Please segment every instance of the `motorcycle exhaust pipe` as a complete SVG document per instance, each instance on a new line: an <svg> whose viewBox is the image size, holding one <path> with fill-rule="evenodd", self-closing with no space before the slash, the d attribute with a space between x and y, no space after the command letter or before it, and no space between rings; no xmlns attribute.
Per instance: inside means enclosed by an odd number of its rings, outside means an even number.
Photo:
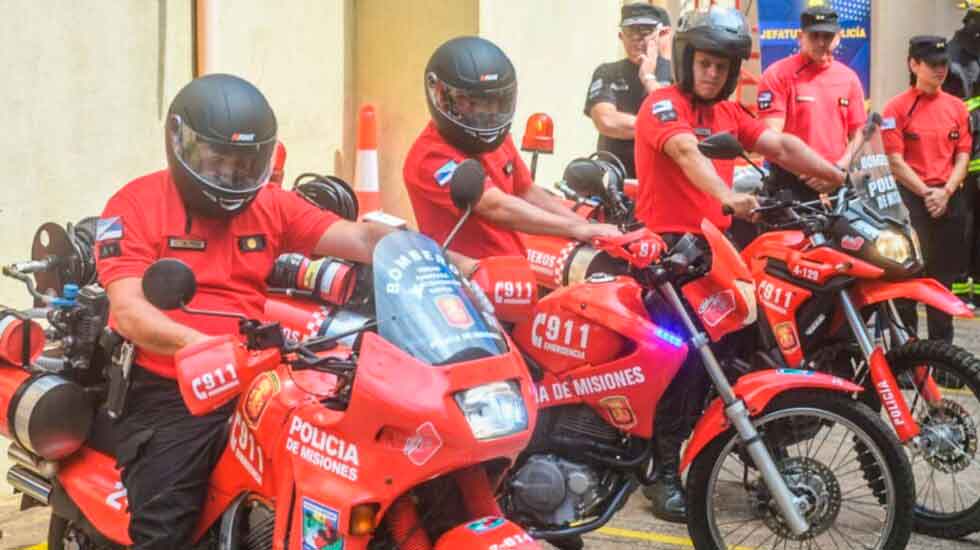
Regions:
<svg viewBox="0 0 980 550"><path fill-rule="evenodd" d="M37 475L20 465L14 465L8 472L6 478L9 485L38 502L45 506L49 505L52 488L51 484Z"/></svg>
<svg viewBox="0 0 980 550"><path fill-rule="evenodd" d="M11 443L8 449L7 456L9 460L40 476L45 479L50 480L57 476L58 466L57 462L46 460L34 454L15 443Z"/></svg>

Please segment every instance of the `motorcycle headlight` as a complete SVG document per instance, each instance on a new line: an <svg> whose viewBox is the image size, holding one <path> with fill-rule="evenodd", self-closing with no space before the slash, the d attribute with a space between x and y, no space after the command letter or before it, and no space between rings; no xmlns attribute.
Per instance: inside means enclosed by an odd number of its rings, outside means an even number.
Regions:
<svg viewBox="0 0 980 550"><path fill-rule="evenodd" d="M740 280L735 280L736 287L746 302L748 310L744 325L747 326L755 322L757 317L757 303L754 283L752 282Z"/></svg>
<svg viewBox="0 0 980 550"><path fill-rule="evenodd" d="M454 397L469 425L476 439L481 440L498 438L523 431L528 428L528 412L516 381L506 381L487 384L459 392Z"/></svg>
<svg viewBox="0 0 980 550"><path fill-rule="evenodd" d="M875 241L875 247L879 255L894 262L901 264L905 263L911 256L912 252L912 247L908 238L901 234L891 230L885 230L880 233Z"/></svg>

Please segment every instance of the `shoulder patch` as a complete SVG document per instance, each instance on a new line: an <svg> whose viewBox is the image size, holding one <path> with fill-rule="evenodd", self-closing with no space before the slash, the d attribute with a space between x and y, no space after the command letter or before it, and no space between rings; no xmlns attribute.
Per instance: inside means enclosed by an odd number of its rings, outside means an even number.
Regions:
<svg viewBox="0 0 980 550"><path fill-rule="evenodd" d="M758 93L757 101L757 105L760 110L766 110L770 108L772 104L773 95L771 91L766 91Z"/></svg>
<svg viewBox="0 0 980 550"><path fill-rule="evenodd" d="M674 121L678 118L677 113L670 98L654 103L651 109L652 114L662 123Z"/></svg>
<svg viewBox="0 0 980 550"><path fill-rule="evenodd" d="M253 252L257 252L265 250L266 246L266 239L265 235L259 234L244 236L238 238L238 246L240 251L244 253Z"/></svg>
<svg viewBox="0 0 980 550"><path fill-rule="evenodd" d="M109 218L102 218L97 221L96 230L96 242L122 239L123 235L123 223L121 217L117 216Z"/></svg>
<svg viewBox="0 0 980 550"><path fill-rule="evenodd" d="M590 97L596 96L602 87L603 83L602 78L596 78L592 83L589 89L589 93Z"/></svg>
<svg viewBox="0 0 980 550"><path fill-rule="evenodd" d="M119 242L107 242L99 245L99 251L98 260L122 256L121 255L121 246Z"/></svg>
<svg viewBox="0 0 980 550"><path fill-rule="evenodd" d="M445 186L450 180L458 165L454 160L450 160L435 171L433 175L436 181L439 186Z"/></svg>
<svg viewBox="0 0 980 550"><path fill-rule="evenodd" d="M897 126L895 117L887 117L882 119L881 128L883 130L894 130Z"/></svg>

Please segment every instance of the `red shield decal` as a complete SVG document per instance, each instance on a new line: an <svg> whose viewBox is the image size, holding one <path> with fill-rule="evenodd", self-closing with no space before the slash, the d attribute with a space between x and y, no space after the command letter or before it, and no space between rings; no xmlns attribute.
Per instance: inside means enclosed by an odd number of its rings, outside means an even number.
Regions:
<svg viewBox="0 0 980 550"><path fill-rule="evenodd" d="M712 327L716 326L726 317L736 310L736 305L734 291L730 289L715 294L705 299L699 306L698 313L702 320L707 326Z"/></svg>
<svg viewBox="0 0 980 550"><path fill-rule="evenodd" d="M774 333L780 348L787 352L796 349L799 344L795 328L792 322L784 322L777 324L774 328Z"/></svg>
<svg viewBox="0 0 980 550"><path fill-rule="evenodd" d="M254 428L258 423L271 397L280 391L280 385L278 377L274 372L268 372L258 377L254 383L245 400L243 406L244 417L247 423Z"/></svg>
<svg viewBox="0 0 980 550"><path fill-rule="evenodd" d="M414 465L421 466L428 462L440 449L443 442L437 430L431 422L426 422L417 429L415 435L407 439L403 448L403 452Z"/></svg>
<svg viewBox="0 0 980 550"><path fill-rule="evenodd" d="M637 424L636 416L629 403L628 399L624 396L611 396L603 398L599 402L600 406L605 408L614 424L621 429L629 429L633 427Z"/></svg>
<svg viewBox="0 0 980 550"><path fill-rule="evenodd" d="M450 326L462 329L468 329L475 323L467 310L465 305L459 296L453 295L438 296L435 300L435 304L445 320Z"/></svg>
<svg viewBox="0 0 980 550"><path fill-rule="evenodd" d="M841 241L841 247L847 250L853 251L857 251L861 249L865 242L864 238L857 236L853 236L849 235L842 238Z"/></svg>

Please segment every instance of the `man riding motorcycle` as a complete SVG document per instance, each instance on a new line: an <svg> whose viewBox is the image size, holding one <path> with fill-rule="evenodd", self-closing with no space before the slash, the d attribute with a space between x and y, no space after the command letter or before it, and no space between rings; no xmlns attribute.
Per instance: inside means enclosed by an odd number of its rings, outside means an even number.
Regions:
<svg viewBox="0 0 980 550"><path fill-rule="evenodd" d="M368 263L375 244L392 229L380 225L348 222L275 185L268 185L277 138L277 119L263 94L251 84L232 75L216 74L194 79L177 94L168 111L165 134L168 168L131 181L109 200L97 225L95 249L99 279L110 297L112 326L136 347L127 409L115 426L117 466L121 468L132 520L128 530L135 550L185 548L203 504L211 471L225 444L225 431L233 402L206 416L192 417L183 401L175 379L174 352L212 336L238 332L237 319L189 315L179 310L163 312L148 303L141 286L144 271L156 260L164 257L183 259L197 275L197 293L193 304L199 308L240 313L252 318L261 318L267 274L282 251L335 256Z"/></svg>
<svg viewBox="0 0 980 550"><path fill-rule="evenodd" d="M685 233L700 234L701 220L706 218L723 230L731 225L731 217L722 210L748 219L758 204L753 196L734 192L731 188L735 161L709 160L698 151L698 141L714 133L731 132L745 146L796 172L841 184L845 174L793 136L769 130L737 103L726 100L734 90L743 60L748 59L752 42L744 17L736 10L714 7L705 12L692 12L681 21L674 40L675 85L651 93L640 108L636 129L636 157L639 186L636 208L637 217L672 245ZM707 384L703 369L687 364L679 372L658 408L655 430L655 456L659 473L657 482L643 490L653 503L654 514L662 519L681 522L686 516L685 497L678 474L679 451L703 405ZM697 361L693 354L687 361Z"/></svg>
<svg viewBox="0 0 980 550"><path fill-rule="evenodd" d="M567 208L556 197L533 183L528 169L516 150L510 135L510 127L515 111L517 88L516 72L510 60L502 50L490 41L477 37L457 37L443 44L432 55L425 70L424 83L426 101L432 118L410 149L404 165L403 174L420 232L443 242L461 215L450 198L448 183L457 166L468 157L477 159L486 171L485 191L474 209L474 213L460 229L451 249L477 259L492 255L526 255L525 249L516 232L551 235L587 241L595 237L621 234L613 225L590 224Z"/></svg>

